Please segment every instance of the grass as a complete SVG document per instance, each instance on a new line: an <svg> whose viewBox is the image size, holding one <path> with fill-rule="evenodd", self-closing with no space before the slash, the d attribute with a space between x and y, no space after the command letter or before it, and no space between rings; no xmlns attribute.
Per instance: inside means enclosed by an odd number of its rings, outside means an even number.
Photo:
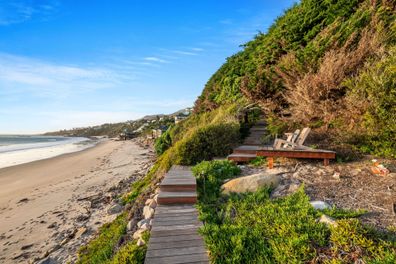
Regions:
<svg viewBox="0 0 396 264"><path fill-rule="evenodd" d="M362 225L355 217L362 215L365 211L353 211L334 208L322 211L315 210L309 203L309 198L302 187L295 193L286 197L274 200L270 199L271 188L265 187L253 193L222 195L220 189L224 179L235 177L239 172L239 168L227 161L214 161L210 162L203 162L194 167L193 171L198 180L199 204L200 219L204 221L205 225L200 231L204 237L206 245L210 252L212 263L354 263L360 259L364 263L396 263L396 246L394 233L381 234L373 229ZM329 227L316 220L324 213L337 219L337 226Z"/></svg>
<svg viewBox="0 0 396 264"><path fill-rule="evenodd" d="M77 262L78 264L93 263L106 263L106 261L110 260L114 253L114 250L121 237L126 234L127 218L126 212L116 218L112 223L105 224L100 228L98 236L88 244L80 248L79 253L79 258Z"/></svg>

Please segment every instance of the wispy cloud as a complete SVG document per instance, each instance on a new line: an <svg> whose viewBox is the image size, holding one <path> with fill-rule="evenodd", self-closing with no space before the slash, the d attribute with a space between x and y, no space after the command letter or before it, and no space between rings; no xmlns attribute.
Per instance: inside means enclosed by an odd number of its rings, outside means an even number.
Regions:
<svg viewBox="0 0 396 264"><path fill-rule="evenodd" d="M27 91L41 97L66 97L71 94L75 93L88 92L94 90L114 87L122 83L135 80L132 74L127 74L108 68L88 67L58 64L31 58L0 53L0 84L3 90L11 90L15 92L23 92Z"/></svg>
<svg viewBox="0 0 396 264"><path fill-rule="evenodd" d="M186 51L178 50L172 50L171 52L176 54L183 55L187 55L194 56L199 55L195 52Z"/></svg>
<svg viewBox="0 0 396 264"><path fill-rule="evenodd" d="M5 26L20 23L36 18L43 20L46 20L52 14L57 11L59 4L57 0L31 1L21 0L13 0L9 1L0 1L0 26Z"/></svg>
<svg viewBox="0 0 396 264"><path fill-rule="evenodd" d="M169 61L156 57L145 57L144 60L147 61L155 62L164 63L169 63Z"/></svg>
<svg viewBox="0 0 396 264"><path fill-rule="evenodd" d="M194 47L190 49L197 52L205 51L204 50L203 48Z"/></svg>

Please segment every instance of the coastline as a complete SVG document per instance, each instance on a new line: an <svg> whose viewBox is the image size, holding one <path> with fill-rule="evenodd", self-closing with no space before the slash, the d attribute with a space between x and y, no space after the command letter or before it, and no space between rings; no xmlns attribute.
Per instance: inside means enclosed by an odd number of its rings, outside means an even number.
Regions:
<svg viewBox="0 0 396 264"><path fill-rule="evenodd" d="M72 261L79 247L89 240L101 225L114 219L117 214L108 214L107 209L120 192L120 188L129 188L130 182L141 175L145 174L153 159L154 154L151 149L140 147L136 139L129 141L109 141L101 142L92 147L76 152L63 154L52 158L44 159L0 169L0 262L5 263L17 263L42 258L48 255L54 256L61 262ZM100 203L94 204L85 197L100 197ZM74 236L79 229L84 231L76 240ZM74 239L69 239L72 234Z"/></svg>
<svg viewBox="0 0 396 264"><path fill-rule="evenodd" d="M46 142L30 144L19 144L7 146L0 146L0 170L6 168L19 165L56 157L63 155L82 151L93 147L104 141L102 140L92 140L88 138L76 138L77 140L70 139L65 142L59 142L55 144L50 145Z"/></svg>

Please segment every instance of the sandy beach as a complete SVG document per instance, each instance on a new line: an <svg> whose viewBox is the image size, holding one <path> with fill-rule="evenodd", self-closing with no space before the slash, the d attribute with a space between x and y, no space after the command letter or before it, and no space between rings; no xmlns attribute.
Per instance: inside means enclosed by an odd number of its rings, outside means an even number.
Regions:
<svg viewBox="0 0 396 264"><path fill-rule="evenodd" d="M76 252L80 245L89 240L103 223L108 222L115 218L117 214L108 214L107 210L115 200L120 188L127 188L134 178L144 175L151 163L153 152L148 148L141 147L134 141L113 141L109 140L87 150L6 168L0 169L0 263L30 263L49 255L61 263L74 260Z"/></svg>

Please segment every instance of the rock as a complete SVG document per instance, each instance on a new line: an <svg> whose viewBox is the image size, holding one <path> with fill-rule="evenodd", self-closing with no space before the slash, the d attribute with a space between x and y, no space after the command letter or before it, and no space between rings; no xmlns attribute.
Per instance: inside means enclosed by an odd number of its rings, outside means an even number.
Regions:
<svg viewBox="0 0 396 264"><path fill-rule="evenodd" d="M157 198L158 200L158 194L156 194L153 198L153 200L157 203L158 203Z"/></svg>
<svg viewBox="0 0 396 264"><path fill-rule="evenodd" d="M332 177L337 180L340 180L340 173L339 172L335 172Z"/></svg>
<svg viewBox="0 0 396 264"><path fill-rule="evenodd" d="M288 189L288 193L294 193L300 188L300 184L293 183L291 184L290 185Z"/></svg>
<svg viewBox="0 0 396 264"><path fill-rule="evenodd" d="M133 239L138 239L142 237L142 234L147 230L140 229L136 231L133 235Z"/></svg>
<svg viewBox="0 0 396 264"><path fill-rule="evenodd" d="M154 199L147 199L145 203L145 205L149 205L153 200Z"/></svg>
<svg viewBox="0 0 396 264"><path fill-rule="evenodd" d="M329 226L337 226L336 220L329 216L323 214L320 218L319 221L321 223L323 223Z"/></svg>
<svg viewBox="0 0 396 264"><path fill-rule="evenodd" d="M140 228L141 229L146 230L150 229L150 227L148 223L144 223Z"/></svg>
<svg viewBox="0 0 396 264"><path fill-rule="evenodd" d="M132 230L134 225L134 220L133 222L132 220L128 222L127 226L127 230L130 231Z"/></svg>
<svg viewBox="0 0 396 264"><path fill-rule="evenodd" d="M32 244L27 244L29 245L25 245L21 247L21 250L25 250L29 249L34 245Z"/></svg>
<svg viewBox="0 0 396 264"><path fill-rule="evenodd" d="M275 188L280 184L280 178L279 174L257 173L259 174L255 174L247 176L234 179L222 185L223 193L227 194L233 192L239 193L246 192L250 191L251 192L257 191L260 187L267 186L271 186Z"/></svg>
<svg viewBox="0 0 396 264"><path fill-rule="evenodd" d="M86 233L87 229L86 227L80 227L75 234L75 238L77 239L81 237L82 235Z"/></svg>
<svg viewBox="0 0 396 264"><path fill-rule="evenodd" d="M140 220L137 224L137 225L139 229L142 225L146 224L149 224L151 220L147 219L142 219L144 220Z"/></svg>
<svg viewBox="0 0 396 264"><path fill-rule="evenodd" d="M143 241L140 237L137 242L137 246L141 246L145 245L144 239Z"/></svg>
<svg viewBox="0 0 396 264"><path fill-rule="evenodd" d="M57 223L55 222L51 224L46 228L52 229L50 228L55 228L57 225Z"/></svg>
<svg viewBox="0 0 396 264"><path fill-rule="evenodd" d="M150 204L149 202L148 206L154 209L157 207L157 203L153 198L151 202L150 200Z"/></svg>
<svg viewBox="0 0 396 264"><path fill-rule="evenodd" d="M148 206L145 206L143 209L143 215L145 219L151 219L153 217L154 213L154 209Z"/></svg>
<svg viewBox="0 0 396 264"><path fill-rule="evenodd" d="M116 203L112 205L108 208L107 212L109 215L116 214L120 213L123 209L124 208L120 205Z"/></svg>
<svg viewBox="0 0 396 264"><path fill-rule="evenodd" d="M70 238L66 237L68 238L63 239L60 244L62 246L66 244L70 241Z"/></svg>
<svg viewBox="0 0 396 264"><path fill-rule="evenodd" d="M50 257L45 257L47 258L40 260L42 261L37 262L37 264L56 264L59 262L54 259Z"/></svg>
<svg viewBox="0 0 396 264"><path fill-rule="evenodd" d="M82 214L80 215L76 218L77 223L78 222L82 222L87 220L91 217L90 216L89 214Z"/></svg>
<svg viewBox="0 0 396 264"><path fill-rule="evenodd" d="M323 201L311 201L310 203L314 208L318 210L322 210L331 208L331 206L327 203Z"/></svg>

